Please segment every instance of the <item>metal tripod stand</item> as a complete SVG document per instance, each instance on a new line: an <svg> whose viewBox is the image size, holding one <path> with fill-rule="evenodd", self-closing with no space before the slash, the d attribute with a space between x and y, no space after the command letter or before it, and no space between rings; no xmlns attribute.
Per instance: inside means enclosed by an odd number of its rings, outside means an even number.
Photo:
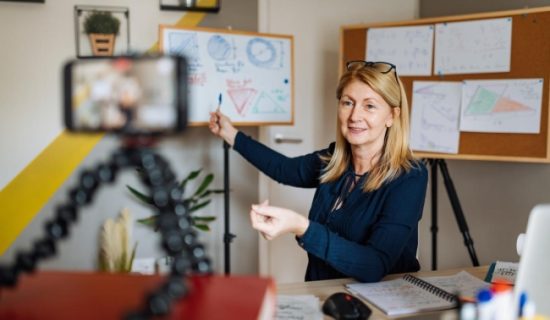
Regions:
<svg viewBox="0 0 550 320"><path fill-rule="evenodd" d="M455 189L446 164L445 159L429 159L428 162L430 164L431 172L431 228L430 228L432 235L432 270L437 270L437 243L438 221L437 194L437 182L438 166L442 174L445 186L455 217L459 229L463 236L464 242L472 262L473 266L479 266L479 262L475 250L466 220Z"/></svg>

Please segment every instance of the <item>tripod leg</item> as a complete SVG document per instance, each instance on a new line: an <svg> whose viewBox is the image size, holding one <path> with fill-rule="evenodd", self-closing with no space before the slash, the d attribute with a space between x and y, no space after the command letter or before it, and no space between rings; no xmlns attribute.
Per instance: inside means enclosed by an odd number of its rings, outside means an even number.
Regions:
<svg viewBox="0 0 550 320"><path fill-rule="evenodd" d="M444 181L445 186L453 209L458 226L463 236L465 246L467 247L473 266L479 266L478 259L473 245L473 241L470 235L467 223L463 212L453 183L449 174L445 160L439 159L439 164Z"/></svg>
<svg viewBox="0 0 550 320"><path fill-rule="evenodd" d="M430 229L432 237L432 270L437 270L437 244L438 222L437 195L437 175L437 171L438 159L431 159L429 160L431 171L431 227Z"/></svg>
<svg viewBox="0 0 550 320"><path fill-rule="evenodd" d="M224 154L224 235L223 239L224 245L224 271L226 275L230 275L230 245L235 235L230 233L230 214L229 191L229 153L230 145L225 141L223 142Z"/></svg>

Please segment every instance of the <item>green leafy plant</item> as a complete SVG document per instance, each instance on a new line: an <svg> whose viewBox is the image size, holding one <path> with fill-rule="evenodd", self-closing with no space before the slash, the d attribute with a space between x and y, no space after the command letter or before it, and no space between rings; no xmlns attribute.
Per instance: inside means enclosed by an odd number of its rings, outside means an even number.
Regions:
<svg viewBox="0 0 550 320"><path fill-rule="evenodd" d="M180 185L182 192L182 198L183 202L191 216L193 226L198 229L204 231L210 231L209 223L215 220L216 216L193 216L193 213L208 206L211 202L210 197L214 194L224 193L224 189L208 189L214 179L214 175L211 173L205 176L194 192L192 192L187 195L186 190L189 182L199 177L202 169L190 172L181 182ZM151 197L132 187L127 185L128 190L141 202L146 205L154 208L155 206ZM137 220L138 222L156 229L156 214L147 218Z"/></svg>
<svg viewBox="0 0 550 320"><path fill-rule="evenodd" d="M113 16L111 12L101 11L94 11L85 17L84 24L84 32L87 34L97 33L100 34L119 34L120 23L119 19Z"/></svg>

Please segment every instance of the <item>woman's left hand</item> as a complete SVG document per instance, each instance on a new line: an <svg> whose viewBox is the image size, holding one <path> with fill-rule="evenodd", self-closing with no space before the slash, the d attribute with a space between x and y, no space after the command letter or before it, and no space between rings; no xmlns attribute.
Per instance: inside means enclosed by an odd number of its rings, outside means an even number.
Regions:
<svg viewBox="0 0 550 320"><path fill-rule="evenodd" d="M283 234L292 233L300 237L303 235L309 226L309 220L305 217L289 209L269 206L266 200L262 204L252 205L252 208L250 212L252 227L260 232L266 240L271 240Z"/></svg>

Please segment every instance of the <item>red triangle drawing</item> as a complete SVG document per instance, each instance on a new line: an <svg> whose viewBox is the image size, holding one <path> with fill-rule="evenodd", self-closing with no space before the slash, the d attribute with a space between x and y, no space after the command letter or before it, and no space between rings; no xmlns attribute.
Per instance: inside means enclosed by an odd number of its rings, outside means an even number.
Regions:
<svg viewBox="0 0 550 320"><path fill-rule="evenodd" d="M249 105L253 98L257 94L257 90L250 88L239 88L237 89L228 89L228 93L232 101L235 106L237 111L241 116L245 115Z"/></svg>
<svg viewBox="0 0 550 320"><path fill-rule="evenodd" d="M495 112L506 112L523 111L527 111L532 110L532 109L516 101L509 99L510 98L501 97L497 102L494 107L492 111Z"/></svg>

